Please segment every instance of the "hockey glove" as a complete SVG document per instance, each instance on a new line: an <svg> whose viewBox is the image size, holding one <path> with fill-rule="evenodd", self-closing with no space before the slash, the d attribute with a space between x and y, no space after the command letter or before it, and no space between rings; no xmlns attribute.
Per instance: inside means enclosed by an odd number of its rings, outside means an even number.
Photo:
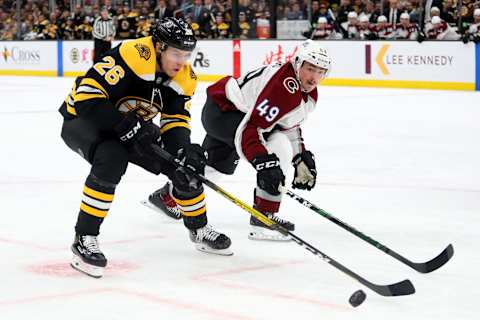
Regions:
<svg viewBox="0 0 480 320"><path fill-rule="evenodd" d="M150 145L158 143L160 137L160 128L151 122L146 122L141 118L136 116L135 112L129 112L122 121L115 126L114 130L122 143L132 152L134 152L141 156L147 154L153 155L154 153Z"/></svg>
<svg viewBox="0 0 480 320"><path fill-rule="evenodd" d="M207 153L200 145L196 144L190 144L185 147L178 150L177 157L180 161L181 166L178 167L175 171L173 182L175 187L181 190L186 192L197 189L201 186L201 182L193 176L190 172L193 172L202 175L204 175L207 158Z"/></svg>
<svg viewBox="0 0 480 320"><path fill-rule="evenodd" d="M256 157L252 160L252 164L257 172L257 183L258 187L272 195L279 195L280 193L279 187L285 185L285 177L280 167L280 162L278 158L275 154L268 154L262 155Z"/></svg>
<svg viewBox="0 0 480 320"><path fill-rule="evenodd" d="M298 154L293 158L292 163L295 169L294 180L293 178L292 187L294 188L310 190L315 186L317 173L316 168L314 156L310 151L304 151Z"/></svg>

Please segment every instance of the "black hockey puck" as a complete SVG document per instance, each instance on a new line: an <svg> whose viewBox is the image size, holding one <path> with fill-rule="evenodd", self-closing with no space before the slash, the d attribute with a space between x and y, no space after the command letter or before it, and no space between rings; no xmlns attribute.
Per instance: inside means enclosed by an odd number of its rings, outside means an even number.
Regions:
<svg viewBox="0 0 480 320"><path fill-rule="evenodd" d="M354 307L357 307L365 301L366 297L366 295L364 291L362 290L357 290L357 291L353 293L349 299L349 303Z"/></svg>

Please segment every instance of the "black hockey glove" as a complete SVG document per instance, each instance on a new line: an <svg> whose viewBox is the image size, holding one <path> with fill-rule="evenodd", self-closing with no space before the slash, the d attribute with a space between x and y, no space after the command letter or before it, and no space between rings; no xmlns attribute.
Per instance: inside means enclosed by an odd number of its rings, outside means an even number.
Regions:
<svg viewBox="0 0 480 320"><path fill-rule="evenodd" d="M424 33L420 31L419 33L418 31L417 41L418 43L422 43L425 39L426 37Z"/></svg>
<svg viewBox="0 0 480 320"><path fill-rule="evenodd" d="M252 164L257 172L257 183L258 187L272 195L279 195L280 193L279 187L285 185L285 177L280 167L280 162L278 158L275 154L268 154L262 155L256 157L252 160Z"/></svg>
<svg viewBox="0 0 480 320"><path fill-rule="evenodd" d="M114 130L122 143L132 152L134 152L141 156L147 154L155 154L152 149L151 145L157 143L160 138L160 128L151 122L146 122L141 118L136 116L135 112L129 112L122 121L115 126Z"/></svg>
<svg viewBox="0 0 480 320"><path fill-rule="evenodd" d="M181 166L178 167L175 171L173 182L174 186L183 191L189 191L197 189L201 186L201 182L193 176L190 172L193 172L202 175L204 175L207 158L207 153L200 145L196 144L190 144L185 147L178 150L177 157L180 161Z"/></svg>
<svg viewBox="0 0 480 320"><path fill-rule="evenodd" d="M316 168L314 156L310 151L304 151L298 154L293 158L292 163L295 169L294 180L293 178L292 187L294 188L310 190L315 186L317 173Z"/></svg>

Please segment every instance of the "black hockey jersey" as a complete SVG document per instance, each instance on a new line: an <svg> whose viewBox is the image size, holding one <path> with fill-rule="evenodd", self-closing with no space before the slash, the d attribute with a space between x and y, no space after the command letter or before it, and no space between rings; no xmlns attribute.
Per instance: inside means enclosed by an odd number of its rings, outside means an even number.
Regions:
<svg viewBox="0 0 480 320"><path fill-rule="evenodd" d="M76 79L72 89L59 110L66 120L84 116L96 123L101 130L110 130L123 119L125 113L134 112L148 122L160 113L160 132L162 136L162 142L166 138L166 149L170 152L174 152L183 145L190 143L190 101L197 84L197 79L190 65L186 64L173 79L162 73L156 73L157 58L151 36L133 40L125 41L107 53L102 60L91 67L85 75ZM167 144L176 147L170 149Z"/></svg>

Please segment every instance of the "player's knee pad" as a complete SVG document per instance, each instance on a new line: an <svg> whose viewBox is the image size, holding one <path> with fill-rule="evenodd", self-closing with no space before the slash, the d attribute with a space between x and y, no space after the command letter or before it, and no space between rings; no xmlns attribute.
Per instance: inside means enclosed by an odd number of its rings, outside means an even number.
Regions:
<svg viewBox="0 0 480 320"><path fill-rule="evenodd" d="M267 138L266 143L267 150L271 153L275 153L279 159L281 168L285 176L286 176L291 167L291 163L293 155L293 153L290 141L286 135L282 132L276 131Z"/></svg>
<svg viewBox="0 0 480 320"><path fill-rule="evenodd" d="M93 157L91 173L100 179L117 185L126 171L129 159L128 152L124 146L119 142L115 140L107 140L98 144Z"/></svg>
<svg viewBox="0 0 480 320"><path fill-rule="evenodd" d="M215 139L207 135L204 140L202 147L207 151L208 155L207 164L211 167L224 174L230 175L234 173L240 159L235 149L225 143Z"/></svg>

